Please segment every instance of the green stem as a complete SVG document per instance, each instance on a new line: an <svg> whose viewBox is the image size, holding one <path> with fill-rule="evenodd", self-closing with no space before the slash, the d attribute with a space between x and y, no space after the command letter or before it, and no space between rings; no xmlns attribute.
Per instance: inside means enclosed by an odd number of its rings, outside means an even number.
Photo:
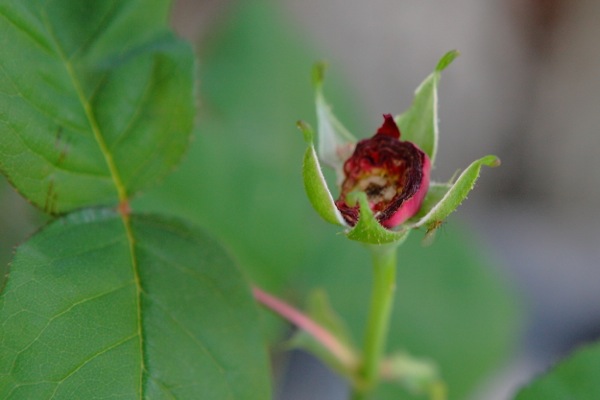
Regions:
<svg viewBox="0 0 600 400"><path fill-rule="evenodd" d="M356 388L352 398L356 400L362 400L368 398L369 393L376 387L380 376L380 365L386 342L396 283L395 279L396 267L396 244L386 245L370 246L372 254L374 276L370 310L365 337L363 359L360 372L363 384Z"/></svg>

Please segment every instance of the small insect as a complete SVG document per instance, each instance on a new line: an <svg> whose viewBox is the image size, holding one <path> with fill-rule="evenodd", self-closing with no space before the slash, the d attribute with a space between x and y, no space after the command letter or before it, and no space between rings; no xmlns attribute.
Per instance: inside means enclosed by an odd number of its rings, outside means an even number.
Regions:
<svg viewBox="0 0 600 400"><path fill-rule="evenodd" d="M445 222L446 221L434 221L427 226L427 230L423 239L422 240L422 245L424 246L428 246L432 244L435 237L435 235L437 231Z"/></svg>

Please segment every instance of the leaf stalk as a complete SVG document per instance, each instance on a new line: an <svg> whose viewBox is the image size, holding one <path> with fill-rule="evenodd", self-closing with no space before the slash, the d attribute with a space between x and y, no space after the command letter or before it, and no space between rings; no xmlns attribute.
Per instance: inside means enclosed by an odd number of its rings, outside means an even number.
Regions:
<svg viewBox="0 0 600 400"><path fill-rule="evenodd" d="M358 357L331 332L297 309L281 300L267 293L258 287L254 286L252 290L255 298L261 304L270 309L309 334L322 345L349 371L355 371L359 363Z"/></svg>

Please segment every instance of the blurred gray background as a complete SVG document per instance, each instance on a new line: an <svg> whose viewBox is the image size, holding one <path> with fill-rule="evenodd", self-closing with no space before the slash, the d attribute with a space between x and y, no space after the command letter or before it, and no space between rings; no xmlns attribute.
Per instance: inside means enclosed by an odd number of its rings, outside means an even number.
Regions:
<svg viewBox="0 0 600 400"><path fill-rule="evenodd" d="M458 49L462 54L444 74L440 89L440 151L434 176L443 181L472 160L490 152L501 157L504 166L485 176L460 214L486 242L492 254L505 269L524 299L527 317L522 346L509 365L481 387L474 399L509 399L515 389L578 344L600 335L600 216L597 209L600 204L600 95L600 0L369 0L280 1L282 17L292 21L297 29L352 83L370 126L378 126L382 112L397 113L410 105L413 90L447 50ZM180 0L175 4L174 21L179 33L192 41L204 36L227 10L227 0ZM282 383L288 390L282 399L301 399L302 385L289 380ZM309 359L301 363L302 373L318 375L327 373Z"/></svg>

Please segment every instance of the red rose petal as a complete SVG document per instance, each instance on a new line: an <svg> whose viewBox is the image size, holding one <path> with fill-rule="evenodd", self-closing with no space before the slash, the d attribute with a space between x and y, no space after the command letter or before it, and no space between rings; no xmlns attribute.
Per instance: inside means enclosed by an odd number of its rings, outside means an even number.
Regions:
<svg viewBox="0 0 600 400"><path fill-rule="evenodd" d="M384 122L380 128L378 129L376 134L385 135L390 136L394 138L399 139L401 134L400 131L391 114L383 114Z"/></svg>
<svg viewBox="0 0 600 400"><path fill-rule="evenodd" d="M373 137L358 142L352 155L344 164L345 179L342 184L341 192L336 204L346 221L351 225L355 225L359 217L359 209L358 205L349 206L346 202L347 195L354 191L361 191L365 192L374 215L383 226L391 228L400 224L417 213L428 190L431 165L428 156L413 143L399 140L400 132L391 115L386 113L384 123Z"/></svg>

